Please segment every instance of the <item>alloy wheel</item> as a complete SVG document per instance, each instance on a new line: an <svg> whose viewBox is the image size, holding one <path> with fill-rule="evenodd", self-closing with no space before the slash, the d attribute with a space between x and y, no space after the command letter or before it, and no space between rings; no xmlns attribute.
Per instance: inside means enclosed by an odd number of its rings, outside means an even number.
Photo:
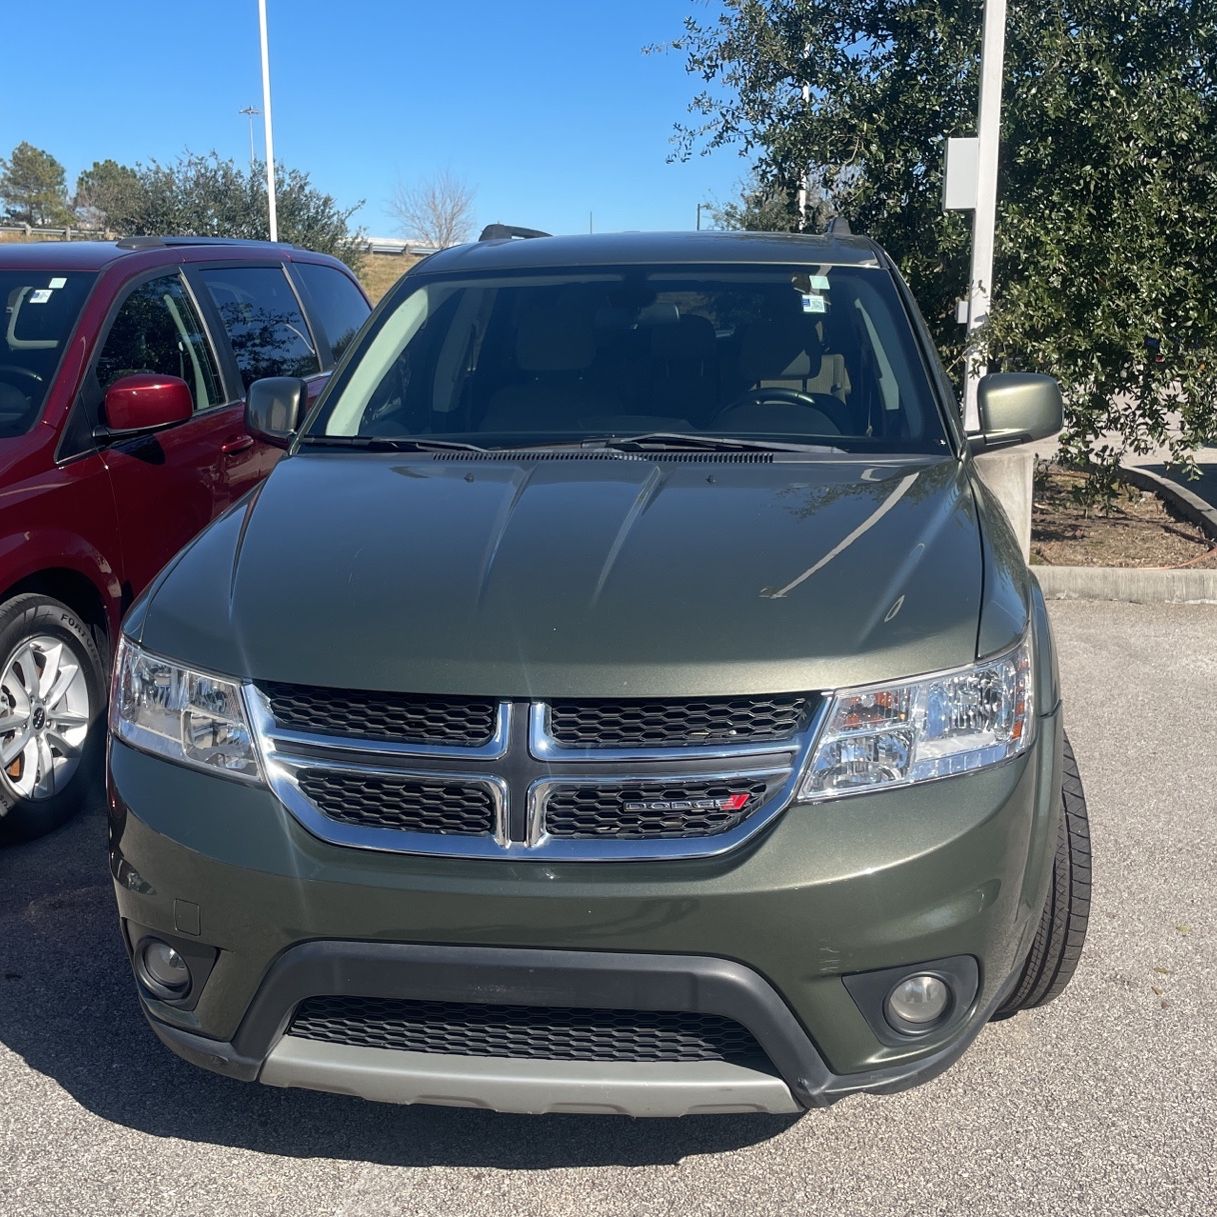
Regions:
<svg viewBox="0 0 1217 1217"><path fill-rule="evenodd" d="M47 635L35 635L22 641L0 669L0 779L19 797L35 801L50 798L64 790L79 765L91 721L89 692L84 663L65 640Z"/></svg>

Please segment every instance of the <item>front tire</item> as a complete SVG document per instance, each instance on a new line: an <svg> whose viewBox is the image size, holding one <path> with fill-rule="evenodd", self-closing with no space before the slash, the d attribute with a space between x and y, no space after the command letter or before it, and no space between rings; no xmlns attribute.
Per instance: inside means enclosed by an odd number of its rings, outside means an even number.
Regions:
<svg viewBox="0 0 1217 1217"><path fill-rule="evenodd" d="M1091 902L1091 848L1086 799L1077 763L1067 736L1063 736L1062 779L1062 812L1050 888L1036 935L1015 988L994 1017L1001 1018L1050 1002L1064 990L1076 970L1085 941Z"/></svg>
<svg viewBox="0 0 1217 1217"><path fill-rule="evenodd" d="M0 606L0 844L30 839L51 831L73 816L99 788L104 739L104 711L106 696L103 660L90 630L66 604L39 594L22 594Z"/></svg>

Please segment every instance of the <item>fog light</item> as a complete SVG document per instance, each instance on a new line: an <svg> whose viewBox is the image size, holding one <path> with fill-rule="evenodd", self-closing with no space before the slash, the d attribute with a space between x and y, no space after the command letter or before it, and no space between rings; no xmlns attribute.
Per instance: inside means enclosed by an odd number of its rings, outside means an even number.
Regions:
<svg viewBox="0 0 1217 1217"><path fill-rule="evenodd" d="M155 996L163 998L179 997L188 991L192 979L187 963L174 947L158 939L147 939L141 946L139 953L140 979Z"/></svg>
<svg viewBox="0 0 1217 1217"><path fill-rule="evenodd" d="M888 1019L897 1029L926 1029L943 1018L951 1003L951 992L947 984L939 977L929 974L918 974L902 979L890 992L886 1000L885 1009Z"/></svg>

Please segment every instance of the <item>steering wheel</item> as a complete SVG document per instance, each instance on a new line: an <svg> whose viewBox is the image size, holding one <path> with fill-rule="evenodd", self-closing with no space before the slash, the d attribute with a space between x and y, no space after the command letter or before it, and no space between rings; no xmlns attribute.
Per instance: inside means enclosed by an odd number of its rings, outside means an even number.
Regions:
<svg viewBox="0 0 1217 1217"><path fill-rule="evenodd" d="M848 434L853 430L842 403L836 398L829 395L812 393L781 387L760 388L748 391L725 406L714 417L711 426L716 428L728 414L757 406L779 404L812 409L825 416L841 435Z"/></svg>
<svg viewBox="0 0 1217 1217"><path fill-rule="evenodd" d="M4 379L12 383L18 383L21 378L33 381L38 387L44 383L44 377L28 369L15 365L0 365L0 379Z"/></svg>

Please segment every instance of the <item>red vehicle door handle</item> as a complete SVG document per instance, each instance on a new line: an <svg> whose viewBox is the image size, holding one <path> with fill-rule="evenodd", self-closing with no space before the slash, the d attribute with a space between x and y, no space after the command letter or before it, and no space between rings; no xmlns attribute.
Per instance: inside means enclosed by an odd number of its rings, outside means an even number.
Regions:
<svg viewBox="0 0 1217 1217"><path fill-rule="evenodd" d="M241 434L227 439L220 445L220 453L229 455L245 451L254 445L254 438L247 434Z"/></svg>

